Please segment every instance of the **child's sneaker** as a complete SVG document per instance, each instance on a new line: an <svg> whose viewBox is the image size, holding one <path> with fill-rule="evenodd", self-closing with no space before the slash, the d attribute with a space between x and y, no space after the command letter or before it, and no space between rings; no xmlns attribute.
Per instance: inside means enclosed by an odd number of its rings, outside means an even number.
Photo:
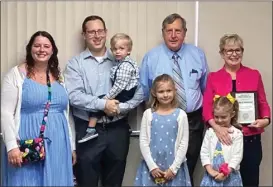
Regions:
<svg viewBox="0 0 273 187"><path fill-rule="evenodd" d="M86 132L88 133L82 138L82 139L78 141L78 143L82 143L97 137L98 135L98 134L95 129L96 128L87 128Z"/></svg>

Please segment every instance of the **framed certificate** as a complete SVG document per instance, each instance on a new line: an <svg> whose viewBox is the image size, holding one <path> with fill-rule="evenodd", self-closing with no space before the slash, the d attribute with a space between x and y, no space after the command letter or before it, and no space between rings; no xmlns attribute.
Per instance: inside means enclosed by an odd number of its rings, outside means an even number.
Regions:
<svg viewBox="0 0 273 187"><path fill-rule="evenodd" d="M258 114L257 99L257 92L252 92L244 91L242 92L237 92L233 93L234 95L234 96L238 102L239 106L238 121L239 124L244 125L248 125L253 122L258 118Z"/></svg>

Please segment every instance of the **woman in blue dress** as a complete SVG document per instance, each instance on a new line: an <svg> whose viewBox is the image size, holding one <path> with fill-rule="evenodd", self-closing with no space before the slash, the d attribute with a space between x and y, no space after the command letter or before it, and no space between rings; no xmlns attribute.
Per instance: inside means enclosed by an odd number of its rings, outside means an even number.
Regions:
<svg viewBox="0 0 273 187"><path fill-rule="evenodd" d="M76 156L74 151L75 147L73 141L71 128L68 124L68 97L65 89L62 83L57 55L58 51L53 38L50 34L44 31L37 31L31 38L26 48L26 62L13 68L7 73L3 80L1 92L1 121L3 137L5 145L3 153L2 166L2 186L73 186L73 175L72 166L75 162ZM45 127L44 136L49 139L45 141L46 156L44 161L29 163L22 163L22 156L17 143L18 140L23 140L37 138L40 132L41 123L43 119L45 106L48 100L49 89L47 85L47 70L49 70L49 79L51 83L51 101Z"/></svg>
<svg viewBox="0 0 273 187"><path fill-rule="evenodd" d="M187 115L183 110L177 108L176 91L174 82L170 76L166 74L164 74L157 77L154 81L152 86L150 100L151 108L146 110L143 115L140 134L140 147L143 158L137 171L135 182L135 186L155 186L159 185L164 186L191 186L189 174L186 162L186 154L188 146L188 139L189 133Z"/></svg>

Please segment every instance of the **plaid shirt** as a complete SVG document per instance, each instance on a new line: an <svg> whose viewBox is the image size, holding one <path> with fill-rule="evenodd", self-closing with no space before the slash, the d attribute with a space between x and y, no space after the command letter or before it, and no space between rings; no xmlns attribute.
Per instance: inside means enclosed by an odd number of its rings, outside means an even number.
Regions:
<svg viewBox="0 0 273 187"><path fill-rule="evenodd" d="M129 90L137 86L138 85L139 73L139 69L136 62L132 60L128 55L122 62L116 61L115 65L111 68L110 77L113 82L114 82L112 87L111 89L106 96L106 98L110 99L114 99L121 91L125 90ZM116 77L115 79L115 75L116 73Z"/></svg>

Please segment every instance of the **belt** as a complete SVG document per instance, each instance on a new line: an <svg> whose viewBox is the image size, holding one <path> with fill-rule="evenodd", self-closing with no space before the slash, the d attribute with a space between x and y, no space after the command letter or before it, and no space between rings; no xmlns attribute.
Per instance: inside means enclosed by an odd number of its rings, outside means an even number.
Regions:
<svg viewBox="0 0 273 187"><path fill-rule="evenodd" d="M190 118L195 116L202 115L202 107L200 107L200 108L192 112L187 113L187 117Z"/></svg>
<svg viewBox="0 0 273 187"><path fill-rule="evenodd" d="M128 124L128 119L129 118L125 117L124 118L117 120L113 122L105 123L97 123L96 126L104 128L114 128L121 125Z"/></svg>

